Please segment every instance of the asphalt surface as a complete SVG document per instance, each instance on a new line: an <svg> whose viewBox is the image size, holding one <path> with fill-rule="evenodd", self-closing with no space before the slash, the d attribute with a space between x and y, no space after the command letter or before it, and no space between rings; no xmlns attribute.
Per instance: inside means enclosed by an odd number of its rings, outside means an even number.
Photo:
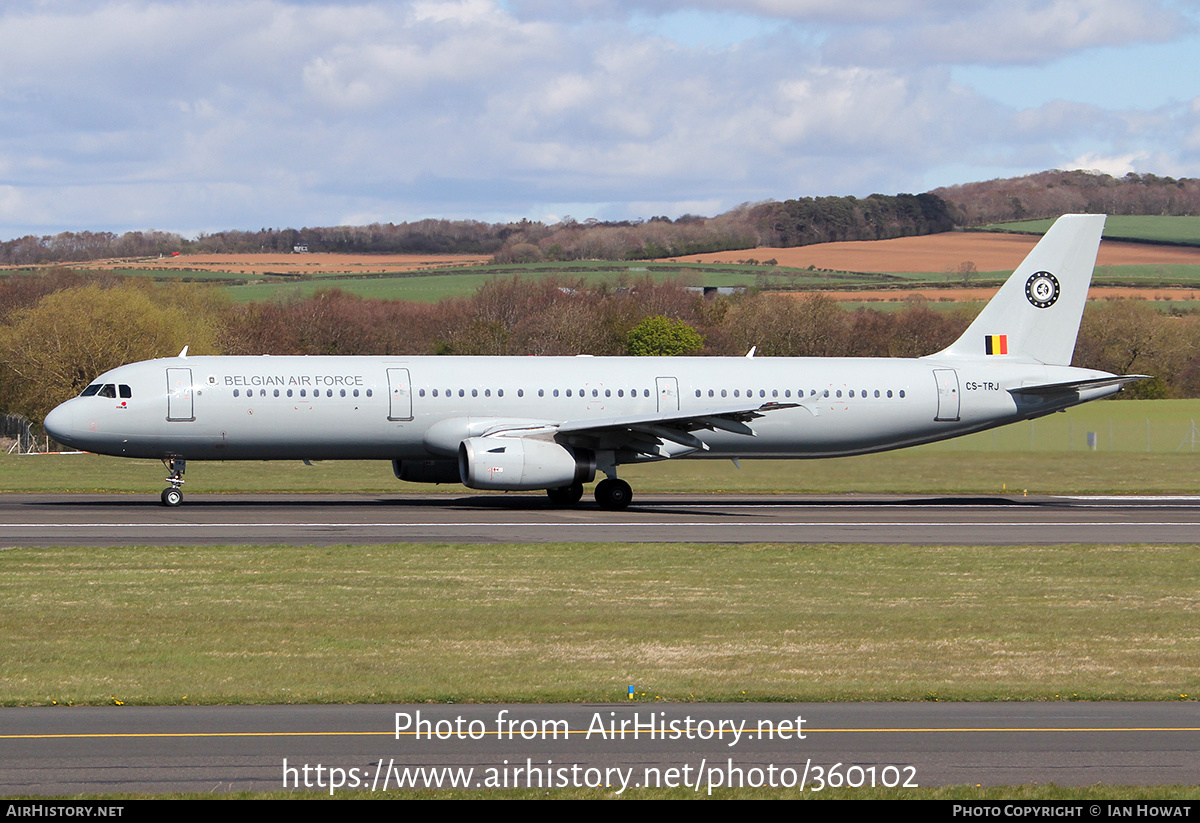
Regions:
<svg viewBox="0 0 1200 823"><path fill-rule="evenodd" d="M390 790L401 784L529 787L601 787L685 785L704 796L713 786L777 784L819 793L823 785L1077 785L1197 784L1200 766L1195 754L1200 721L1193 703L900 704L645 704L46 708L0 710L0 795L187 791L192 792Z"/></svg>
<svg viewBox="0 0 1200 823"><path fill-rule="evenodd" d="M543 495L406 496L390 495L193 495L177 508L166 508L152 496L0 494L0 546L168 544L363 544L406 541L497 542L853 542L947 544L1189 543L1200 540L1200 497L846 496L812 497L687 495L642 495L624 512L603 511L588 500L574 508L555 508Z"/></svg>
<svg viewBox="0 0 1200 823"><path fill-rule="evenodd" d="M602 785L685 784L700 793L729 783L802 785L809 793L822 785L1061 784L1200 784L1200 713L1191 702L1174 703L649 705L138 707L0 709L0 794L278 790L328 791L332 784L383 791L403 780L421 785L458 780L470 785ZM605 512L587 501L572 510L553 507L542 496L193 495L180 508L166 509L154 498L117 495L0 495L0 546L256 543L333 544L408 541L524 542L571 541L968 543L997 545L1084 542L1191 543L1200 535L1200 497L834 496L829 497L641 495L626 512ZM594 725L621 721L667 723L668 738L599 735ZM414 719L420 710L434 739L396 733L396 712ZM563 721L572 734L554 739L544 721ZM760 722L791 723L772 736ZM505 738L497 721L518 720Z"/></svg>

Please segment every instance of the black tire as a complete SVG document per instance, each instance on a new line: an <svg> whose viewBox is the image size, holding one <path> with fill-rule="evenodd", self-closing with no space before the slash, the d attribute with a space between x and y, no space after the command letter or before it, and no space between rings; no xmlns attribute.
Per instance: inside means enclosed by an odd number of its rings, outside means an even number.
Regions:
<svg viewBox="0 0 1200 823"><path fill-rule="evenodd" d="M181 490L171 487L163 490L160 496L162 504L168 507L178 507L182 502L183 497Z"/></svg>
<svg viewBox="0 0 1200 823"><path fill-rule="evenodd" d="M616 479L606 479L597 484L595 491L595 499L601 508L609 510L623 510L630 504L632 497L632 491L629 484L622 480Z"/></svg>
<svg viewBox="0 0 1200 823"><path fill-rule="evenodd" d="M570 486L545 490L549 498L552 503L565 506L577 504L582 498L583 494L583 486L579 482Z"/></svg>

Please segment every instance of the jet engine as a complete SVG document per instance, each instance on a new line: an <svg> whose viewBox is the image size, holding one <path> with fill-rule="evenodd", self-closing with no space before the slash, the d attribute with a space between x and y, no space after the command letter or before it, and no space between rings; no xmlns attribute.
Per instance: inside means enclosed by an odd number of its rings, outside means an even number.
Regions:
<svg viewBox="0 0 1200 823"><path fill-rule="evenodd" d="M515 437L476 437L463 440L459 447L458 465L462 484L474 489L501 490L531 490L554 489L591 482L595 476L595 454L585 449L572 449L552 441Z"/></svg>

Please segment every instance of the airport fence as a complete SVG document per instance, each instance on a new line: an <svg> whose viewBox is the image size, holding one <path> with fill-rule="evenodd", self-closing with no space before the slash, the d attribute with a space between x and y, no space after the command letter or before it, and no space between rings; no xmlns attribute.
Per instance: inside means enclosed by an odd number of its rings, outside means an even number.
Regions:
<svg viewBox="0 0 1200 823"><path fill-rule="evenodd" d="M36 449L36 443L30 421L22 415L8 413L0 416L0 436L7 445L5 451L27 453Z"/></svg>

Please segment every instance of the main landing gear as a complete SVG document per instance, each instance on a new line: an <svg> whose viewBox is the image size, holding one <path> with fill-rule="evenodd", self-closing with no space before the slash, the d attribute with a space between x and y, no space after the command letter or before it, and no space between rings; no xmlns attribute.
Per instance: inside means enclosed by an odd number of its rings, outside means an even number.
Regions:
<svg viewBox="0 0 1200 823"><path fill-rule="evenodd" d="M595 488L594 495L597 502L601 508L611 510L622 510L628 506L632 498L631 486L625 481L614 478L608 478L598 483Z"/></svg>
<svg viewBox="0 0 1200 823"><path fill-rule="evenodd" d="M601 508L609 510L621 510L628 506L632 498L632 491L630 485L624 481L614 478L603 480L597 484L594 494L597 502ZM560 506L571 506L579 502L583 495L583 488L582 484L577 483L570 486L548 489L547 494L551 502Z"/></svg>
<svg viewBox="0 0 1200 823"><path fill-rule="evenodd" d="M551 502L557 505L564 506L570 506L576 504L582 499L583 493L583 486L580 482L569 486L559 488L547 489L547 494Z"/></svg>
<svg viewBox="0 0 1200 823"><path fill-rule="evenodd" d="M185 459L177 458L164 458L163 462L169 473L166 479L170 486L162 491L160 497L162 504L169 507L176 507L182 503L183 497L181 488L184 482L183 477L186 467Z"/></svg>

